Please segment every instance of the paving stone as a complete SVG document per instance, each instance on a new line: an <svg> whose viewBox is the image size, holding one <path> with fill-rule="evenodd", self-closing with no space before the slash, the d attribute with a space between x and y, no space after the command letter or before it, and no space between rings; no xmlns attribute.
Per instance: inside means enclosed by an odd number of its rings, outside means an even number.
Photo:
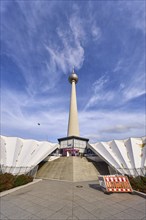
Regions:
<svg viewBox="0 0 146 220"><path fill-rule="evenodd" d="M99 208L97 209L92 212L95 217L99 217L97 218L100 219L109 218L111 216L111 212L110 214L106 209L104 210L103 208Z"/></svg>
<svg viewBox="0 0 146 220"><path fill-rule="evenodd" d="M68 216L72 216L73 212L73 207L68 205L66 206L65 206L61 209L58 211L62 214L64 214Z"/></svg>
<svg viewBox="0 0 146 220"><path fill-rule="evenodd" d="M54 214L54 210L48 209L49 208L45 208L43 209L39 212L35 214L36 218L41 219L48 219L46 220L51 219L50 216Z"/></svg>
<svg viewBox="0 0 146 220"><path fill-rule="evenodd" d="M64 214L62 214L58 212L54 214L47 219L52 220L61 220L59 219L63 220L67 220L68 218L68 216Z"/></svg>
<svg viewBox="0 0 146 220"><path fill-rule="evenodd" d="M25 211L25 212L33 214L36 214L42 210L44 208L40 205L36 204L30 204L32 205L24 209Z"/></svg>
<svg viewBox="0 0 146 220"><path fill-rule="evenodd" d="M0 214L0 220L4 220L8 219L6 216L1 213Z"/></svg>
<svg viewBox="0 0 146 220"><path fill-rule="evenodd" d="M114 220L121 220L119 219L128 220L145 220L145 205L146 200L138 195L131 195L127 193L122 194L118 193L107 195L102 192L98 190L96 181L91 181L74 183L62 181L46 180L41 181L25 188L12 193L1 198L1 218L6 219L14 220L21 219L26 220L30 219L41 220L56 220L60 219L77 220L83 219L81 220L98 220L103 219ZM82 188L77 188L76 185L82 185Z"/></svg>
<svg viewBox="0 0 146 220"><path fill-rule="evenodd" d="M108 219L112 218L110 219L113 220L122 220L120 219L125 220L133 220L133 217L130 215L123 212L120 213L115 215L114 215ZM135 220L139 220L141 219L137 216L134 217L136 217Z"/></svg>
<svg viewBox="0 0 146 220"><path fill-rule="evenodd" d="M66 219L69 220L78 220L80 219L75 216L70 216Z"/></svg>
<svg viewBox="0 0 146 220"><path fill-rule="evenodd" d="M125 213L129 215L134 219L138 218L136 219L142 219L140 218L146 217L146 211L145 213L132 208L129 208L123 211L125 212L122 213Z"/></svg>
<svg viewBox="0 0 146 220"><path fill-rule="evenodd" d="M86 220L87 219L96 219L96 215L95 217L94 215L83 208L81 207L77 207L73 209L73 216L75 216L79 218L80 219Z"/></svg>
<svg viewBox="0 0 146 220"><path fill-rule="evenodd" d="M11 220L15 219L19 219L18 220L22 219L22 220L31 218L30 217L30 213L27 213L23 210L17 210L17 212L10 213L10 211L7 216L8 219L13 219Z"/></svg>

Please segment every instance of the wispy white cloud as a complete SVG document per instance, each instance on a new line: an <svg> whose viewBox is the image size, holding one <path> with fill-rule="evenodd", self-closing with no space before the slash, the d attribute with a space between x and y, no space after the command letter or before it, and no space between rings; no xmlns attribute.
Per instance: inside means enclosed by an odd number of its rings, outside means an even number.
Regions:
<svg viewBox="0 0 146 220"><path fill-rule="evenodd" d="M101 90L102 90L105 85L108 81L108 79L104 76L101 77L93 83L93 90L96 94L97 93Z"/></svg>
<svg viewBox="0 0 146 220"><path fill-rule="evenodd" d="M69 25L71 30L71 34L73 35L75 40L82 42L85 40L86 36L85 29L84 31L85 26L84 28L84 23L85 21L81 19L79 14L79 10L75 10L77 11L74 11L69 20Z"/></svg>
<svg viewBox="0 0 146 220"><path fill-rule="evenodd" d="M137 53L132 56L134 57L127 58L123 56L120 60L118 60L113 69L111 73L114 77L110 77L107 73L94 82L92 86L91 95L84 109L84 110L88 110L88 108L99 106L102 104L105 104L110 103L110 106L114 106L119 103L120 105L124 105L128 102L138 97L146 94L146 88L145 67L145 63L144 58L143 56L141 60L137 60L137 57L138 53ZM115 87L115 88L112 88L112 81L114 81ZM116 88L116 92L115 89Z"/></svg>
<svg viewBox="0 0 146 220"><path fill-rule="evenodd" d="M105 112L99 110L97 111L90 110L92 111L84 112L80 112L79 116L80 120L80 133L84 136L88 138L90 138L90 142L95 142L99 140L107 140L118 139L127 138L131 136L135 137L144 136L145 134L145 115L142 113L127 112L117 111L111 111L109 110ZM94 134L93 136L90 134Z"/></svg>
<svg viewBox="0 0 146 220"><path fill-rule="evenodd" d="M50 99L47 104L45 99L40 102L32 99L28 100L30 98L22 94L12 94L8 91L6 95L9 99L2 100L1 117L2 115L1 126L1 131L3 135L14 136L19 136L23 138L33 138L43 140L47 138L52 141L56 143L57 138L66 136L67 131L68 115L68 108L62 108L63 102L63 98L59 98L59 96L57 100ZM80 132L81 136L85 137L90 139L90 142L95 142L99 140L107 140L124 138L132 136L143 136L145 133L145 122L144 124L145 117L144 113L124 112L119 110L115 111L106 110L108 111L95 111L91 110L89 111L79 111L79 118ZM40 110L38 109L38 105L40 105ZM40 123L40 126L37 125Z"/></svg>
<svg viewBox="0 0 146 220"><path fill-rule="evenodd" d="M97 41L98 40L101 38L101 30L94 22L93 25L91 27L91 33L93 37L93 40Z"/></svg>
<svg viewBox="0 0 146 220"><path fill-rule="evenodd" d="M45 2L37 1L28 3L24 1L15 1L14 5L11 5L18 11L15 13L14 9L10 12L11 20L3 13L2 28L2 38L3 42L7 49L4 53L5 55L10 57L18 68L21 70L21 73L25 79L28 93L33 94L44 92L49 90L53 88L57 82L58 77L58 73L48 70L48 66L46 64L46 58L44 55L45 46L44 45L47 39L48 35L48 29L44 30L43 27L45 24L46 26L45 19L50 18L50 13L54 8L55 2L48 2L47 8ZM9 7L12 2L9 2Z"/></svg>
<svg viewBox="0 0 146 220"><path fill-rule="evenodd" d="M146 94L146 85L145 70L145 66L143 58L137 65L135 68L134 72L130 74L132 75L132 76L126 84L126 86L123 90L123 100L127 101L138 97L142 95ZM133 62L133 66L135 60L136 59L132 60Z"/></svg>
<svg viewBox="0 0 146 220"><path fill-rule="evenodd" d="M2 13L4 13L6 11L9 4L9 2L8 1L4 1L2 2L1 0L1 8L0 8Z"/></svg>
<svg viewBox="0 0 146 220"><path fill-rule="evenodd" d="M96 104L102 101L103 101L107 102L112 100L114 96L114 94L112 90L110 91L106 91L106 87L109 82L109 79L104 75L101 77L93 83L92 87L92 91L93 91L91 96L84 109L85 110L91 107L97 106L96 105Z"/></svg>
<svg viewBox="0 0 146 220"><path fill-rule="evenodd" d="M99 132L106 133L126 133L133 129L137 129L141 128L142 124L138 123L140 124L137 123L137 125L133 124L134 125L131 125L127 124L129 125L125 124L127 125L122 124L118 124L112 127L108 126L104 129Z"/></svg>
<svg viewBox="0 0 146 220"><path fill-rule="evenodd" d="M88 29L91 33L92 39L97 41L100 37L101 35L101 31L99 27L94 23L92 21L87 23L85 19L81 19L80 15L80 11L79 8L74 6L75 10L74 9L72 13L68 19L68 24L67 28L62 27L62 25L57 27L57 34L60 40L62 45L58 46L55 41L55 43L51 42L47 45L46 44L46 48L50 55L50 61L48 64L50 67L56 69L54 70L60 69L65 73L72 69L74 65L76 69L80 69L83 65L85 58L84 56L85 50L84 46L88 43L87 37L88 35Z"/></svg>
<svg viewBox="0 0 146 220"><path fill-rule="evenodd" d="M32 97L30 97L24 94L13 93L9 91L4 91L5 95L6 95L7 99L2 98L1 103L2 104L1 109L1 118L2 116L1 125L1 133L12 136L23 133L22 137L28 138L37 136L38 138L43 139L47 137L55 141L55 137L59 137L60 135L65 136L66 134L67 122L68 116L68 112L62 108L62 106L59 107L59 103L63 103L63 98L55 97L57 99L51 98L47 101L46 99L42 100L36 100ZM55 107L58 105L58 108ZM40 123L40 126L37 124ZM26 135L23 134L26 133Z"/></svg>
<svg viewBox="0 0 146 220"><path fill-rule="evenodd" d="M139 1L134 2L134 3L133 5L133 1L128 1L124 2L118 1L119 9L121 11L128 11L129 15L129 21L130 21L132 26L135 28L139 29L140 30L144 33L145 33L145 22L146 18L145 7L145 1L141 1L139 4Z"/></svg>
<svg viewBox="0 0 146 220"><path fill-rule="evenodd" d="M123 65L123 60L121 58L116 64L113 70L114 74L116 72L118 72L122 69Z"/></svg>
<svg viewBox="0 0 146 220"><path fill-rule="evenodd" d="M67 45L67 41L65 46L64 44L64 48L61 50L57 48L56 49L48 46L46 46L46 48L50 55L50 60L48 64L49 67L55 71L57 71L57 69L60 69L65 74L75 66L78 70L82 65L84 60L84 50L81 46L79 42L76 42L76 43L75 47L69 47L71 46Z"/></svg>
<svg viewBox="0 0 146 220"><path fill-rule="evenodd" d="M3 134L14 135L21 134L27 138L31 137L43 139L46 134L50 137L54 138L66 135L68 114L68 108L65 108L67 102L66 98L58 96L60 91L67 91L60 84L61 77L71 71L73 65L78 70L85 70L84 78L85 77L87 89L90 88L88 97L84 96L80 97L80 90L78 93L78 100L84 99L85 107L83 112L79 112L81 135L88 137L92 140L102 139L125 138L132 135L138 136L144 134L144 117L143 113L133 113L129 108L126 113L119 110L112 112L103 105L107 103L113 110L117 102L126 107L128 102L137 97L145 93L145 75L144 71L145 61L142 57L143 51L136 34L135 39L131 39L129 34L134 28L134 33L144 36L143 19L144 21L144 11L138 3L114 2L114 8L111 2L102 3L94 2L95 3L87 2L84 6L84 13L79 1L72 4L67 3L63 12L62 7L63 2L49 1L31 1L27 2L18 0L13 4L9 1L2 2L2 38L3 48L2 53L9 57L18 68L20 70L18 74L22 74L26 83L26 94L16 88L5 88L5 84L3 84L2 99L2 126ZM108 60L106 57L109 49L112 58L111 63L107 66ZM99 105L103 106L103 111L91 111L92 108L97 109ZM112 30L116 30L116 27L118 31L111 36ZM109 47L109 43L114 42L112 49ZM119 19L116 15L120 12ZM90 75L90 70L95 73ZM101 72L106 73L101 77ZM36 125L39 121L40 126ZM94 59L92 59L93 55L94 50ZM107 26L108 19L110 21Z"/></svg>
<svg viewBox="0 0 146 220"><path fill-rule="evenodd" d="M73 9L67 17L67 21L65 26L62 25L62 21L59 21L55 24L44 29L43 26L47 25L47 19L49 23L52 18L50 15L54 13L59 6L54 2L46 2L38 1L26 3L25 1L15 1L15 7L17 11L17 16L12 9L10 21L3 13L3 18L2 27L3 39L8 51L6 55L10 56L21 71L27 83L27 90L30 94L34 94L48 91L54 88L61 77L62 73L66 74L71 71L71 70L74 65L76 69L80 69L83 65L85 59L84 55L85 51L84 45L87 43L87 36L88 32L92 32L93 38L98 40L101 30L93 21L87 22L85 18L81 18L80 13L80 8L75 4L73 4ZM51 34L53 29L53 37ZM5 5L5 12L7 8Z"/></svg>
<svg viewBox="0 0 146 220"><path fill-rule="evenodd" d="M124 92L124 97L126 101L136 98L142 95L145 95L146 93L146 91L140 88L135 88L132 86L133 87L126 88Z"/></svg>

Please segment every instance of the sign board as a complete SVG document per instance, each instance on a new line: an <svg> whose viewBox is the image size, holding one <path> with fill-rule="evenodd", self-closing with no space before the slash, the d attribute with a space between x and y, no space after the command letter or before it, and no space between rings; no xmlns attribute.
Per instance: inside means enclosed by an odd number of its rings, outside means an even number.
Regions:
<svg viewBox="0 0 146 220"><path fill-rule="evenodd" d="M111 175L107 175L109 176L100 176L98 177L100 186L106 190L108 192L133 192L132 188L129 181L128 177L126 176L118 175L120 176Z"/></svg>

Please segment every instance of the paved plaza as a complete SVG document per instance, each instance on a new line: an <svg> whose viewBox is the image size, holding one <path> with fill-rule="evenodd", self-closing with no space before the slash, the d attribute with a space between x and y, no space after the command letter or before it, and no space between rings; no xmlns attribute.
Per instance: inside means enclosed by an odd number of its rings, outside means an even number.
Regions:
<svg viewBox="0 0 146 220"><path fill-rule="evenodd" d="M132 195L128 193L114 193L109 195L105 194L101 191L99 186L96 181L84 182L70 182L50 180L43 180L39 182L28 186L18 190L10 194L1 197L1 205L0 203L1 212L0 219L21 219L25 220L30 219L57 220L61 219L66 220L76 220L80 219L85 220L105 219L112 220L117 219L134 220L132 219L139 220L137 219L146 220L146 200L138 195Z"/></svg>

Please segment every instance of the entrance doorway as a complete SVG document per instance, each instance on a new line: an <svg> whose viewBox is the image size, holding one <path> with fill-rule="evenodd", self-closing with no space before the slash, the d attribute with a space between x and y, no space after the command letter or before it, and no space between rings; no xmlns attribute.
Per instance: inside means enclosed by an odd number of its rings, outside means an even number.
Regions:
<svg viewBox="0 0 146 220"><path fill-rule="evenodd" d="M79 149L71 148L64 148L63 151L63 156L78 156L79 154Z"/></svg>

